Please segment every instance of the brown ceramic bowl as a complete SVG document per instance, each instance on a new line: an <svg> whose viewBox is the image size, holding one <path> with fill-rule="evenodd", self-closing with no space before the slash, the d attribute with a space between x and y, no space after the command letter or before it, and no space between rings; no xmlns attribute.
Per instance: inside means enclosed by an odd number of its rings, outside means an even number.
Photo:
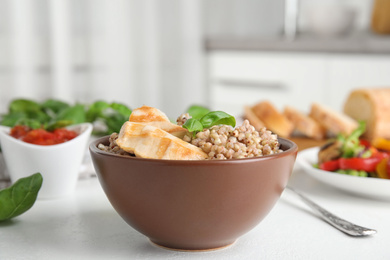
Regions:
<svg viewBox="0 0 390 260"><path fill-rule="evenodd" d="M98 143L108 144L108 136L94 141L90 146L90 151L95 169L102 187L112 205L122 218L132 227L149 238L155 244L173 249L184 250L204 250L221 248L231 244L238 238L256 226L268 214L275 204L286 186L294 164L297 152L297 145L291 141L279 138L283 152L275 155L244 159L183 161L147 159L117 155L102 151L97 148Z"/></svg>

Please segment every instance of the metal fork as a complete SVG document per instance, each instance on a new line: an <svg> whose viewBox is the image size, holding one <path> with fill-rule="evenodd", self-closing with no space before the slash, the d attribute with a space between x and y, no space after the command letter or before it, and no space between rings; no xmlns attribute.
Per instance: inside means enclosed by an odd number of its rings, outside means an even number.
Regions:
<svg viewBox="0 0 390 260"><path fill-rule="evenodd" d="M377 231L373 229L367 228L354 224L335 215L326 210L302 194L291 187L287 186L286 188L293 192L297 195L309 206L325 221L337 229L351 236L360 237L372 235L377 233Z"/></svg>

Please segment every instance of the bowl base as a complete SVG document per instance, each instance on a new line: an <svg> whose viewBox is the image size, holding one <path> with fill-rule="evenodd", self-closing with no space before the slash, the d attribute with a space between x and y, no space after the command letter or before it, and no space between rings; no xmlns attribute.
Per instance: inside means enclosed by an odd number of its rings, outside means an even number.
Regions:
<svg viewBox="0 0 390 260"><path fill-rule="evenodd" d="M150 241L151 243L156 246L167 250L177 251L188 252L203 252L219 250L224 249L233 245L236 241L234 241L231 243L217 247L213 248L197 249L188 249L174 248L162 245L159 244L151 240Z"/></svg>

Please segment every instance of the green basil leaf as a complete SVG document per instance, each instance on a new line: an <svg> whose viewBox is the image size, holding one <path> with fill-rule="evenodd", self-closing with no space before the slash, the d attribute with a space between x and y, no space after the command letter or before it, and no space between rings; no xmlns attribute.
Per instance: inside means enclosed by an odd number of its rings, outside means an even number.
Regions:
<svg viewBox="0 0 390 260"><path fill-rule="evenodd" d="M104 101L97 101L90 105L86 113L86 117L88 122L100 122L105 125L107 129L103 131L94 131L93 134L96 135L105 135L110 134L114 132L119 132L124 122L128 121L132 110L124 104L114 102L110 104Z"/></svg>
<svg viewBox="0 0 390 260"><path fill-rule="evenodd" d="M205 115L211 111L207 108L202 106L197 105L193 105L188 108L187 112L192 118L199 119L203 117Z"/></svg>
<svg viewBox="0 0 390 260"><path fill-rule="evenodd" d="M41 111L41 106L36 102L31 100L21 99L15 99L10 103L9 108L10 113L21 112Z"/></svg>
<svg viewBox="0 0 390 260"><path fill-rule="evenodd" d="M27 126L32 129L37 129L42 127L42 123L39 120L35 119L23 118L19 120L18 120L15 125L23 125Z"/></svg>
<svg viewBox="0 0 390 260"><path fill-rule="evenodd" d="M195 134L197 132L202 131L204 127L203 126L201 122L197 119L193 118L190 118L184 123L182 127L187 129L189 132L193 132Z"/></svg>
<svg viewBox="0 0 390 260"><path fill-rule="evenodd" d="M18 180L11 186L0 191L0 221L7 220L22 214L31 208L34 204L36 200L39 191L42 185L43 179L41 173L36 173L28 177L22 178Z"/></svg>
<svg viewBox="0 0 390 260"><path fill-rule="evenodd" d="M111 134L114 132L120 133L119 132L124 122L128 121L129 117L125 117L114 110L111 111L115 111L115 113L111 113L109 116L105 116L103 119L103 120L108 128L106 134Z"/></svg>
<svg viewBox="0 0 390 260"><path fill-rule="evenodd" d="M25 119L37 121L41 124L44 124L49 121L51 117L48 114L41 110L41 105L35 101L23 99L15 99L10 103L9 108L9 113L3 117L1 124L6 125L12 127L18 124L20 124L20 120L25 120Z"/></svg>
<svg viewBox="0 0 390 260"><path fill-rule="evenodd" d="M126 106L126 105L114 102L112 103L111 103L110 107L115 110L120 114L128 119L129 118L132 111L131 109Z"/></svg>
<svg viewBox="0 0 390 260"><path fill-rule="evenodd" d="M236 123L236 121L234 117L222 111L214 111L208 113L201 118L200 121L204 128L210 128L211 126L223 124L233 126L231 127L235 127Z"/></svg>
<svg viewBox="0 0 390 260"><path fill-rule="evenodd" d="M26 111L28 120L29 119L33 119L37 120L43 124L48 122L51 118L48 114L44 112L39 110L40 111Z"/></svg>
<svg viewBox="0 0 390 260"><path fill-rule="evenodd" d="M2 115L1 125L12 127L16 125L19 120L26 119L28 118L27 114L24 112L12 112L14 113L5 114L7 115Z"/></svg>
<svg viewBox="0 0 390 260"><path fill-rule="evenodd" d="M56 119L56 121L65 120L70 120L74 123L71 124L76 124L83 123L86 121L86 117L85 106L80 104L78 104L71 107L65 109L61 111L58 115Z"/></svg>
<svg viewBox="0 0 390 260"><path fill-rule="evenodd" d="M65 109L70 107L70 105L62 101L53 99L49 99L45 101L41 104L41 106L44 111L49 110L53 111L56 115L57 114L61 111Z"/></svg>
<svg viewBox="0 0 390 260"><path fill-rule="evenodd" d="M54 121L48 124L45 128L48 131L54 131L55 129L62 128L66 127L73 124L73 120L64 120L66 119L62 120Z"/></svg>
<svg viewBox="0 0 390 260"><path fill-rule="evenodd" d="M86 120L89 122L94 122L97 118L102 117L103 113L104 110L110 107L110 106L107 102L101 101L97 101L90 105L86 113Z"/></svg>
<svg viewBox="0 0 390 260"><path fill-rule="evenodd" d="M46 113L41 110L41 108L40 104L36 102L31 100L21 99L15 99L10 103L9 108L9 114L19 115L21 117L18 119L22 118L33 119L37 120L43 124L44 123L51 119L50 118ZM13 126L15 125L10 125L10 121L6 124L9 126ZM25 114L22 116L20 115ZM15 120L14 123L16 124Z"/></svg>

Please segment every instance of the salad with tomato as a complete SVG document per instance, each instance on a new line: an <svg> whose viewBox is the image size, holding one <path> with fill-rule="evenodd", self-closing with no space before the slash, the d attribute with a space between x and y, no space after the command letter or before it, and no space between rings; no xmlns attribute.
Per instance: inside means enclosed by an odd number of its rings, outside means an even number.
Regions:
<svg viewBox="0 0 390 260"><path fill-rule="evenodd" d="M390 141L379 137L370 143L367 140L361 139L361 135L365 132L365 122L360 122L359 127L349 135L339 135L333 140L322 146L318 154L318 163L317 167L322 170L363 177L372 177L386 179L390 179Z"/></svg>

